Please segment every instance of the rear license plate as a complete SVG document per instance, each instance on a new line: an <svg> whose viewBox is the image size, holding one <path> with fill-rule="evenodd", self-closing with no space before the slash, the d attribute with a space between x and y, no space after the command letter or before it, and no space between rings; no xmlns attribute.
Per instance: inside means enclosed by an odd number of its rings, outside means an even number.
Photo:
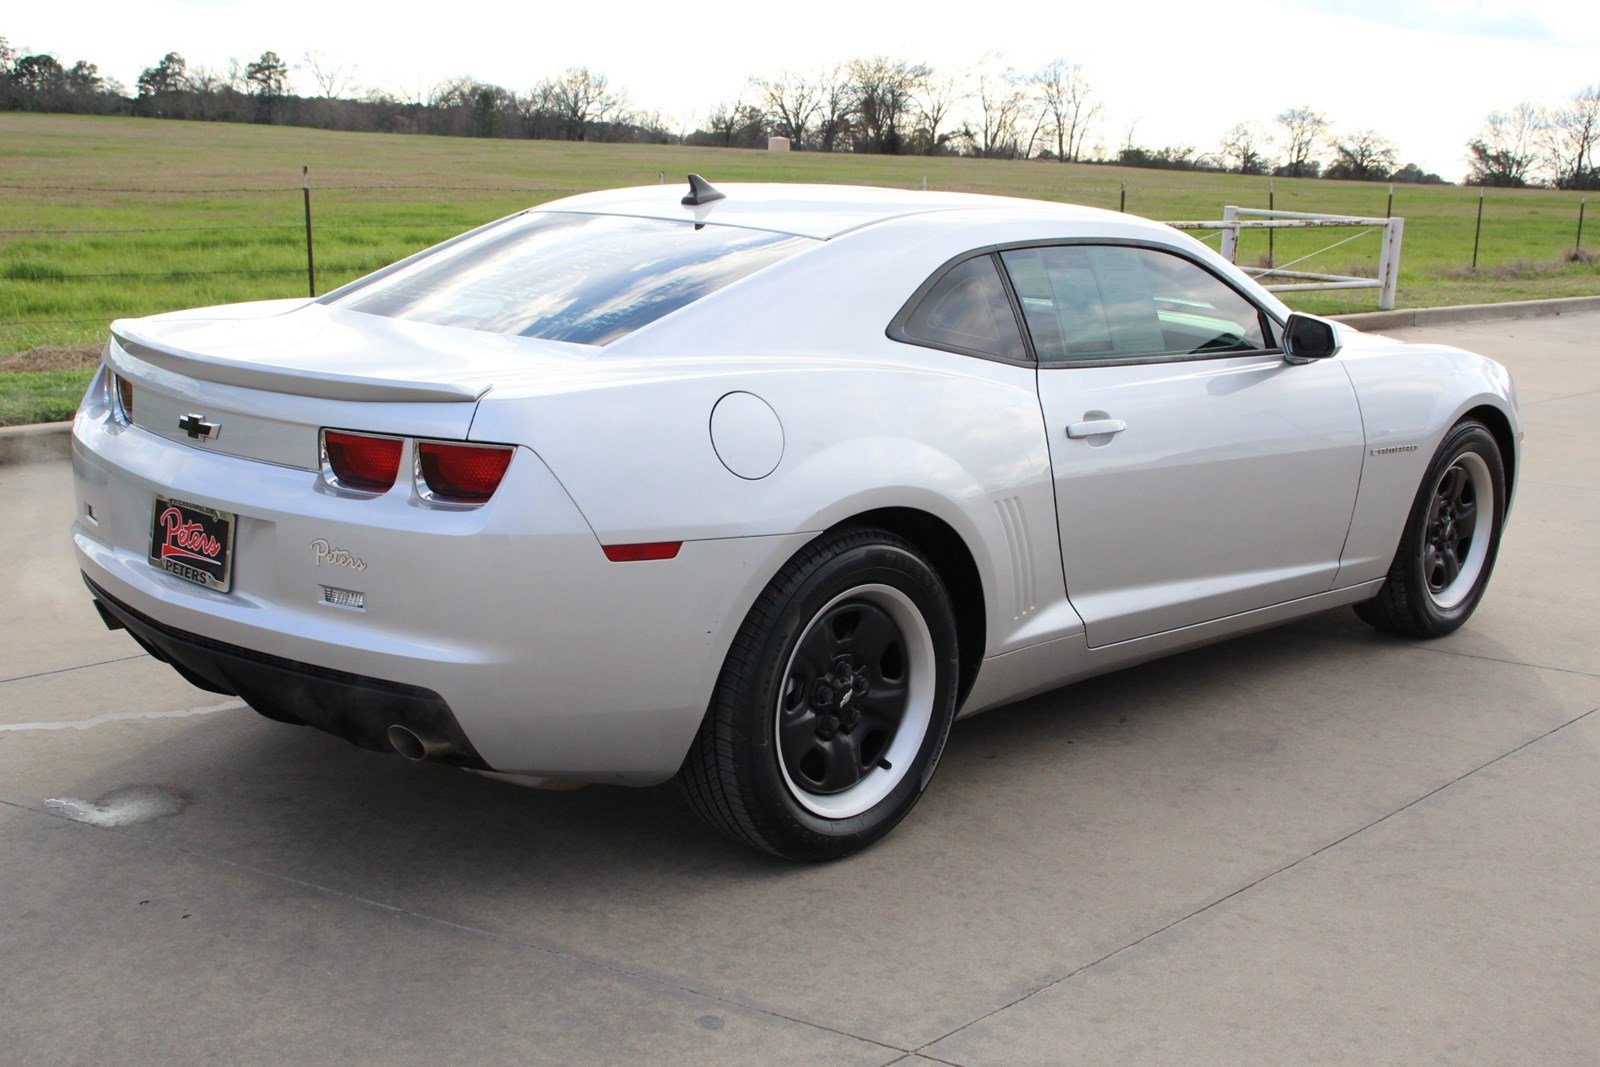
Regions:
<svg viewBox="0 0 1600 1067"><path fill-rule="evenodd" d="M149 558L152 563L171 574L219 592L230 590L235 519L234 515L172 499L156 496L154 504Z"/></svg>

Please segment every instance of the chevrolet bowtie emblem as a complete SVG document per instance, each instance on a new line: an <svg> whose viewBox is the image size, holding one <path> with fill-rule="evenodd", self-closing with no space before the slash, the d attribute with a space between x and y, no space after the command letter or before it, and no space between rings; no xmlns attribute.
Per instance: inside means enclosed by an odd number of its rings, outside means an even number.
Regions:
<svg viewBox="0 0 1600 1067"><path fill-rule="evenodd" d="M186 433L192 439L214 439L218 434L219 428L218 424L206 421L203 416L195 413L189 413L179 419L177 424L179 429Z"/></svg>

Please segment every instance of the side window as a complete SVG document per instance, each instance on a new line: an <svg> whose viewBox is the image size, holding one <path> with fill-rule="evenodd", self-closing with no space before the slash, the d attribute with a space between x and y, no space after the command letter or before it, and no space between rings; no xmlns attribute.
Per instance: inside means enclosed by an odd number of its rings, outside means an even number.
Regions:
<svg viewBox="0 0 1600 1067"><path fill-rule="evenodd" d="M1184 356L1259 350L1268 347L1260 312L1252 303L1204 269L1182 257L1150 249L1116 246L1077 245L1010 250L1002 253L1040 362Z"/></svg>
<svg viewBox="0 0 1600 1067"><path fill-rule="evenodd" d="M964 261L949 271L924 294L901 328L904 339L1010 359L1027 359L1026 348L1011 305L992 255L983 255Z"/></svg>

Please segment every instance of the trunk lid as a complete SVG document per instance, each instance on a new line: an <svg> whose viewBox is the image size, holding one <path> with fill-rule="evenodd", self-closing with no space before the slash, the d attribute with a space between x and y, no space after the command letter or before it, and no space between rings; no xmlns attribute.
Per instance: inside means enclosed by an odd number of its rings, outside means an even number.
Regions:
<svg viewBox="0 0 1600 1067"><path fill-rule="evenodd" d="M311 470L320 467L318 430L328 427L410 436L466 439L480 398L499 381L566 380L585 375L594 351L590 347L385 318L304 301L271 301L114 322L105 362L135 386L134 424L153 433L207 450ZM195 436L193 415L215 429L208 435Z"/></svg>

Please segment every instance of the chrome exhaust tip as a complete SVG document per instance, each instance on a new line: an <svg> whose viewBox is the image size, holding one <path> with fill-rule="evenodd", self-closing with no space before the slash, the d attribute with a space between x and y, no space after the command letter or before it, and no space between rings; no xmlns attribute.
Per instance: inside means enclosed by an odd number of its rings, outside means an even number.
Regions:
<svg viewBox="0 0 1600 1067"><path fill-rule="evenodd" d="M389 727L386 733L387 738L394 751L403 757L414 762L421 762L443 758L456 752L456 746L448 740L426 739L406 726L395 724Z"/></svg>

